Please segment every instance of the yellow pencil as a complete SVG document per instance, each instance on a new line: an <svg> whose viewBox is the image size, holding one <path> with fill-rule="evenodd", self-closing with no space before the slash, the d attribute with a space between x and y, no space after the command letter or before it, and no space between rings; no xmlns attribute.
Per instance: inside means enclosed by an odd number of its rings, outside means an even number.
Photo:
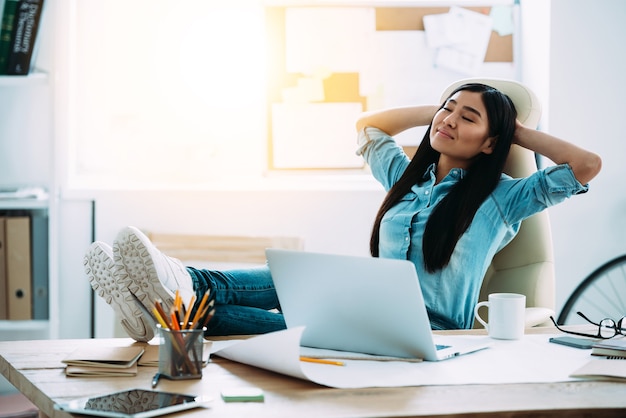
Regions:
<svg viewBox="0 0 626 418"><path fill-rule="evenodd" d="M196 296L192 295L191 299L187 307L185 315L183 322L183 326L186 330L190 324L189 321L192 308L195 302Z"/></svg>
<svg viewBox="0 0 626 418"><path fill-rule="evenodd" d="M160 302L158 300L154 302L155 310L156 308L161 318L166 325L166 328L169 328L168 319L167 320L168 317L163 308Z"/></svg>
<svg viewBox="0 0 626 418"><path fill-rule="evenodd" d="M300 356L300 361L314 363L331 365L340 366L345 366L345 363L340 361L336 361L323 359Z"/></svg>
<svg viewBox="0 0 626 418"><path fill-rule="evenodd" d="M163 328L168 329L169 327L168 325L162 317L159 311L155 306L153 309L154 316Z"/></svg>

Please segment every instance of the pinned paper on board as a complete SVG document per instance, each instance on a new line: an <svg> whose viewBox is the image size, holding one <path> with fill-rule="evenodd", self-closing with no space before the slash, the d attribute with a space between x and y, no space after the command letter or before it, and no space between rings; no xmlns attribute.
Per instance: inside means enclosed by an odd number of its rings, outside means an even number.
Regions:
<svg viewBox="0 0 626 418"><path fill-rule="evenodd" d="M490 15L493 21L493 30L497 32L501 36L513 35L514 29L513 10L511 6L502 5L492 6L491 10Z"/></svg>
<svg viewBox="0 0 626 418"><path fill-rule="evenodd" d="M514 78L515 66L501 52L510 53L510 39L492 38L497 26L504 33L508 31L513 8L494 10L488 7L468 9L453 6L447 13L427 15L434 9L425 7L385 8L349 5L334 7L270 7L267 14L268 27L281 29L272 32L271 46L272 82L268 92L269 104L268 154L269 168L273 170L362 169L366 165L354 152L354 122L364 110L437 102L442 89L457 79L486 72L502 78ZM402 146L417 146L423 137L426 128L409 129L394 138Z"/></svg>
<svg viewBox="0 0 626 418"><path fill-rule="evenodd" d="M456 71L464 74L475 75L480 72L489 43L493 26L493 20L490 16L459 7L451 7L449 13L424 16L423 20L428 46L436 50L434 65Z"/></svg>

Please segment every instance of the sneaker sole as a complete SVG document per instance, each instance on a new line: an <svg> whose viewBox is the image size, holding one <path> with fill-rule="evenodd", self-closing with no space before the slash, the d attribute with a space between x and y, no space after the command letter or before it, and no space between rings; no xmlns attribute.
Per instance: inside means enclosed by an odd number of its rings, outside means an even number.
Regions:
<svg viewBox="0 0 626 418"><path fill-rule="evenodd" d="M121 325L130 337L137 341L144 342L150 341L154 336L154 326L152 322L145 317L125 284L117 279L116 275L113 272L115 267L113 259L100 247L97 244L92 246L87 254L84 258L84 268L89 280L89 282L93 290L110 305L121 319Z"/></svg>
<svg viewBox="0 0 626 418"><path fill-rule="evenodd" d="M113 251L116 271L118 271L118 281L122 282L138 299L144 306L147 310L152 311L155 301L160 301L164 309L168 312L174 301L173 294L164 288L159 278L151 256L145 245L136 235L129 233L117 239L114 244Z"/></svg>

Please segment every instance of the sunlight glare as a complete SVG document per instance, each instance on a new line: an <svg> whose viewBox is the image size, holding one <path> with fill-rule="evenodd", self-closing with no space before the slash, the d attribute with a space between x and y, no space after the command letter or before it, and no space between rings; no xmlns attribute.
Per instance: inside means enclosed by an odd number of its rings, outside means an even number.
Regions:
<svg viewBox="0 0 626 418"><path fill-rule="evenodd" d="M261 7L231 8L214 8L210 14L199 16L191 23L188 30L182 35L180 51L180 70L181 80L197 95L209 105L232 108L255 106L262 105L264 98L265 49L263 31L263 16Z"/></svg>

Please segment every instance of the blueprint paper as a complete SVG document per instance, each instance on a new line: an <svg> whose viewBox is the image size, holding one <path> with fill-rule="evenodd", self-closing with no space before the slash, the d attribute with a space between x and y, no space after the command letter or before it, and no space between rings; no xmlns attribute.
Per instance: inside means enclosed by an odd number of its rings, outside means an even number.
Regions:
<svg viewBox="0 0 626 418"><path fill-rule="evenodd" d="M224 358L309 381L325 386L337 388L397 387L410 386L487 384L542 383L573 381L569 374L587 363L591 358L589 350L581 350L547 342L552 335L526 335L520 340L513 341L495 340L490 348L439 362L423 362L348 360L342 359L346 366L339 366L302 362L298 360L302 353L309 355L314 349L299 347L304 326L263 335L245 340L213 342L213 353ZM459 338L487 338L479 336L459 336ZM453 341L458 336L445 336L446 340Z"/></svg>

